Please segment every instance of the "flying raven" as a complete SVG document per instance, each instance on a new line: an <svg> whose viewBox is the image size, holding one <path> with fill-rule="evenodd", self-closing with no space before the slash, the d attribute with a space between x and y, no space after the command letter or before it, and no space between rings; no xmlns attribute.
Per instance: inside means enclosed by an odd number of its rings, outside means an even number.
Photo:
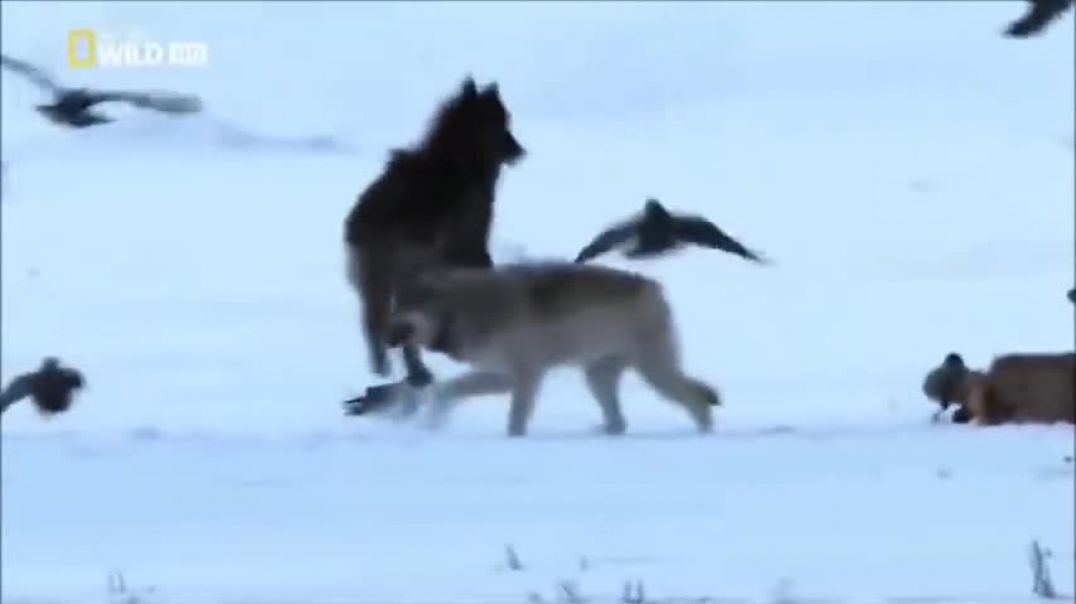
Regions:
<svg viewBox="0 0 1076 604"><path fill-rule="evenodd" d="M95 105L105 102L124 102L139 108L150 109L171 114L186 114L201 111L201 102L198 97L167 92L139 92L99 91L86 88L68 88L60 86L40 69L20 60L0 54L0 62L5 68L22 75L51 95L53 100L51 104L38 105L36 109L54 123L79 128L111 122L112 118L91 109Z"/></svg>
<svg viewBox="0 0 1076 604"><path fill-rule="evenodd" d="M725 233L710 221L698 216L672 214L656 199L647 199L642 213L636 217L615 225L600 234L580 251L574 262L583 263L617 247L626 258L642 258L659 256L690 244L721 250L758 263L768 263L763 257L743 245Z"/></svg>
<svg viewBox="0 0 1076 604"><path fill-rule="evenodd" d="M0 412L26 397L30 397L42 413L55 414L65 411L70 407L73 393L85 384L81 373L74 369L61 367L57 359L50 357L43 360L40 368L36 371L16 376L0 393Z"/></svg>
<svg viewBox="0 0 1076 604"><path fill-rule="evenodd" d="M1073 0L1028 0L1030 6L1022 17L1012 23L1006 28L1005 33L1008 37L1025 38L1041 33L1053 21L1073 5Z"/></svg>

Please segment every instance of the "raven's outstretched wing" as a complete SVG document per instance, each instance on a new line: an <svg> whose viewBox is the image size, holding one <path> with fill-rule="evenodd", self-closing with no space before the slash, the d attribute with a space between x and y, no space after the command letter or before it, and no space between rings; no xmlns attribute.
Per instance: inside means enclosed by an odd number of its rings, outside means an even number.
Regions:
<svg viewBox="0 0 1076 604"><path fill-rule="evenodd" d="M156 110L163 112L177 114L194 113L201 110L202 104L198 96L186 95L170 92L131 92L109 91L94 91L86 93L91 105L102 102L125 102L137 107Z"/></svg>
<svg viewBox="0 0 1076 604"><path fill-rule="evenodd" d="M1025 38L1042 32L1048 24L1057 18L1072 5L1073 0L1028 0L1031 5L1027 12L1019 19L1010 24L1005 31L1006 35L1013 37Z"/></svg>
<svg viewBox="0 0 1076 604"><path fill-rule="evenodd" d="M721 230L711 222L702 218L690 216L688 217L675 217L673 224L674 235L677 240L711 248L719 249L758 263L765 263L769 262L756 253L750 250Z"/></svg>
<svg viewBox="0 0 1076 604"><path fill-rule="evenodd" d="M31 395L33 381L36 376L36 372L18 376L11 381L0 393L0 413L18 401Z"/></svg>
<svg viewBox="0 0 1076 604"><path fill-rule="evenodd" d="M0 63L4 67L22 75L28 78L36 85L44 89L53 94L59 93L62 89L57 83L40 69L20 60L14 59L6 55L0 54Z"/></svg>
<svg viewBox="0 0 1076 604"><path fill-rule="evenodd" d="M574 263L583 263L590 259L598 256L631 239L636 234L637 226L634 220L611 227L596 237L580 251L576 258Z"/></svg>

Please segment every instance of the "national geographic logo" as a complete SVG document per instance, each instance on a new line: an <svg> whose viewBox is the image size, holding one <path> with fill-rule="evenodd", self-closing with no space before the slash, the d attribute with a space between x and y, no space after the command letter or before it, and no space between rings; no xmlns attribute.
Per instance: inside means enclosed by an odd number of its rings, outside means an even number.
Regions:
<svg viewBox="0 0 1076 604"><path fill-rule="evenodd" d="M99 36L92 28L70 29L67 38L67 57L69 66L73 68L108 67L150 67L165 66L202 67L208 65L209 55L208 43L197 41L179 41L159 42L139 36L116 36L105 34Z"/></svg>

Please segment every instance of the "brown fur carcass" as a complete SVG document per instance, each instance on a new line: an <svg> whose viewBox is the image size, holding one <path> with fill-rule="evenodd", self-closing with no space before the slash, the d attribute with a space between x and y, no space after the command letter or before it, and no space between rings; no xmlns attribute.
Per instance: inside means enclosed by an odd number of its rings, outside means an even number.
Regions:
<svg viewBox="0 0 1076 604"><path fill-rule="evenodd" d="M1004 423L1050 423L1061 422L1076 423L1076 353L1008 354L996 357L986 372L969 369L959 354L950 352L940 366L931 371L924 381L923 390L927 397L941 405L943 410L951 404L961 405L952 418L957 422L975 421L983 425L994 425Z"/></svg>

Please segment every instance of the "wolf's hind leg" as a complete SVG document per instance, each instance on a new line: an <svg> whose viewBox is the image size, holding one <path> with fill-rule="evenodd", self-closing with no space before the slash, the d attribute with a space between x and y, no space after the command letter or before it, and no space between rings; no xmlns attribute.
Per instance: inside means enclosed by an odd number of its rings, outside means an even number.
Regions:
<svg viewBox="0 0 1076 604"><path fill-rule="evenodd" d="M705 383L686 375L680 366L678 351L667 337L664 342L649 344L634 365L645 381L667 399L680 405L687 410L695 422L700 432L711 432L713 423L711 407L720 405L720 399L715 389Z"/></svg>
<svg viewBox="0 0 1076 604"><path fill-rule="evenodd" d="M603 416L605 433L612 435L619 435L624 433L626 429L626 422L623 416L618 393L619 382L626 367L626 363L624 359L616 357L610 357L594 362L584 368L588 388L601 408Z"/></svg>
<svg viewBox="0 0 1076 604"><path fill-rule="evenodd" d="M391 281L389 267L370 250L361 249L349 249L348 274L349 280L358 293L363 305L362 318L371 371L382 377L387 377L391 370L385 342L385 336L391 303Z"/></svg>

